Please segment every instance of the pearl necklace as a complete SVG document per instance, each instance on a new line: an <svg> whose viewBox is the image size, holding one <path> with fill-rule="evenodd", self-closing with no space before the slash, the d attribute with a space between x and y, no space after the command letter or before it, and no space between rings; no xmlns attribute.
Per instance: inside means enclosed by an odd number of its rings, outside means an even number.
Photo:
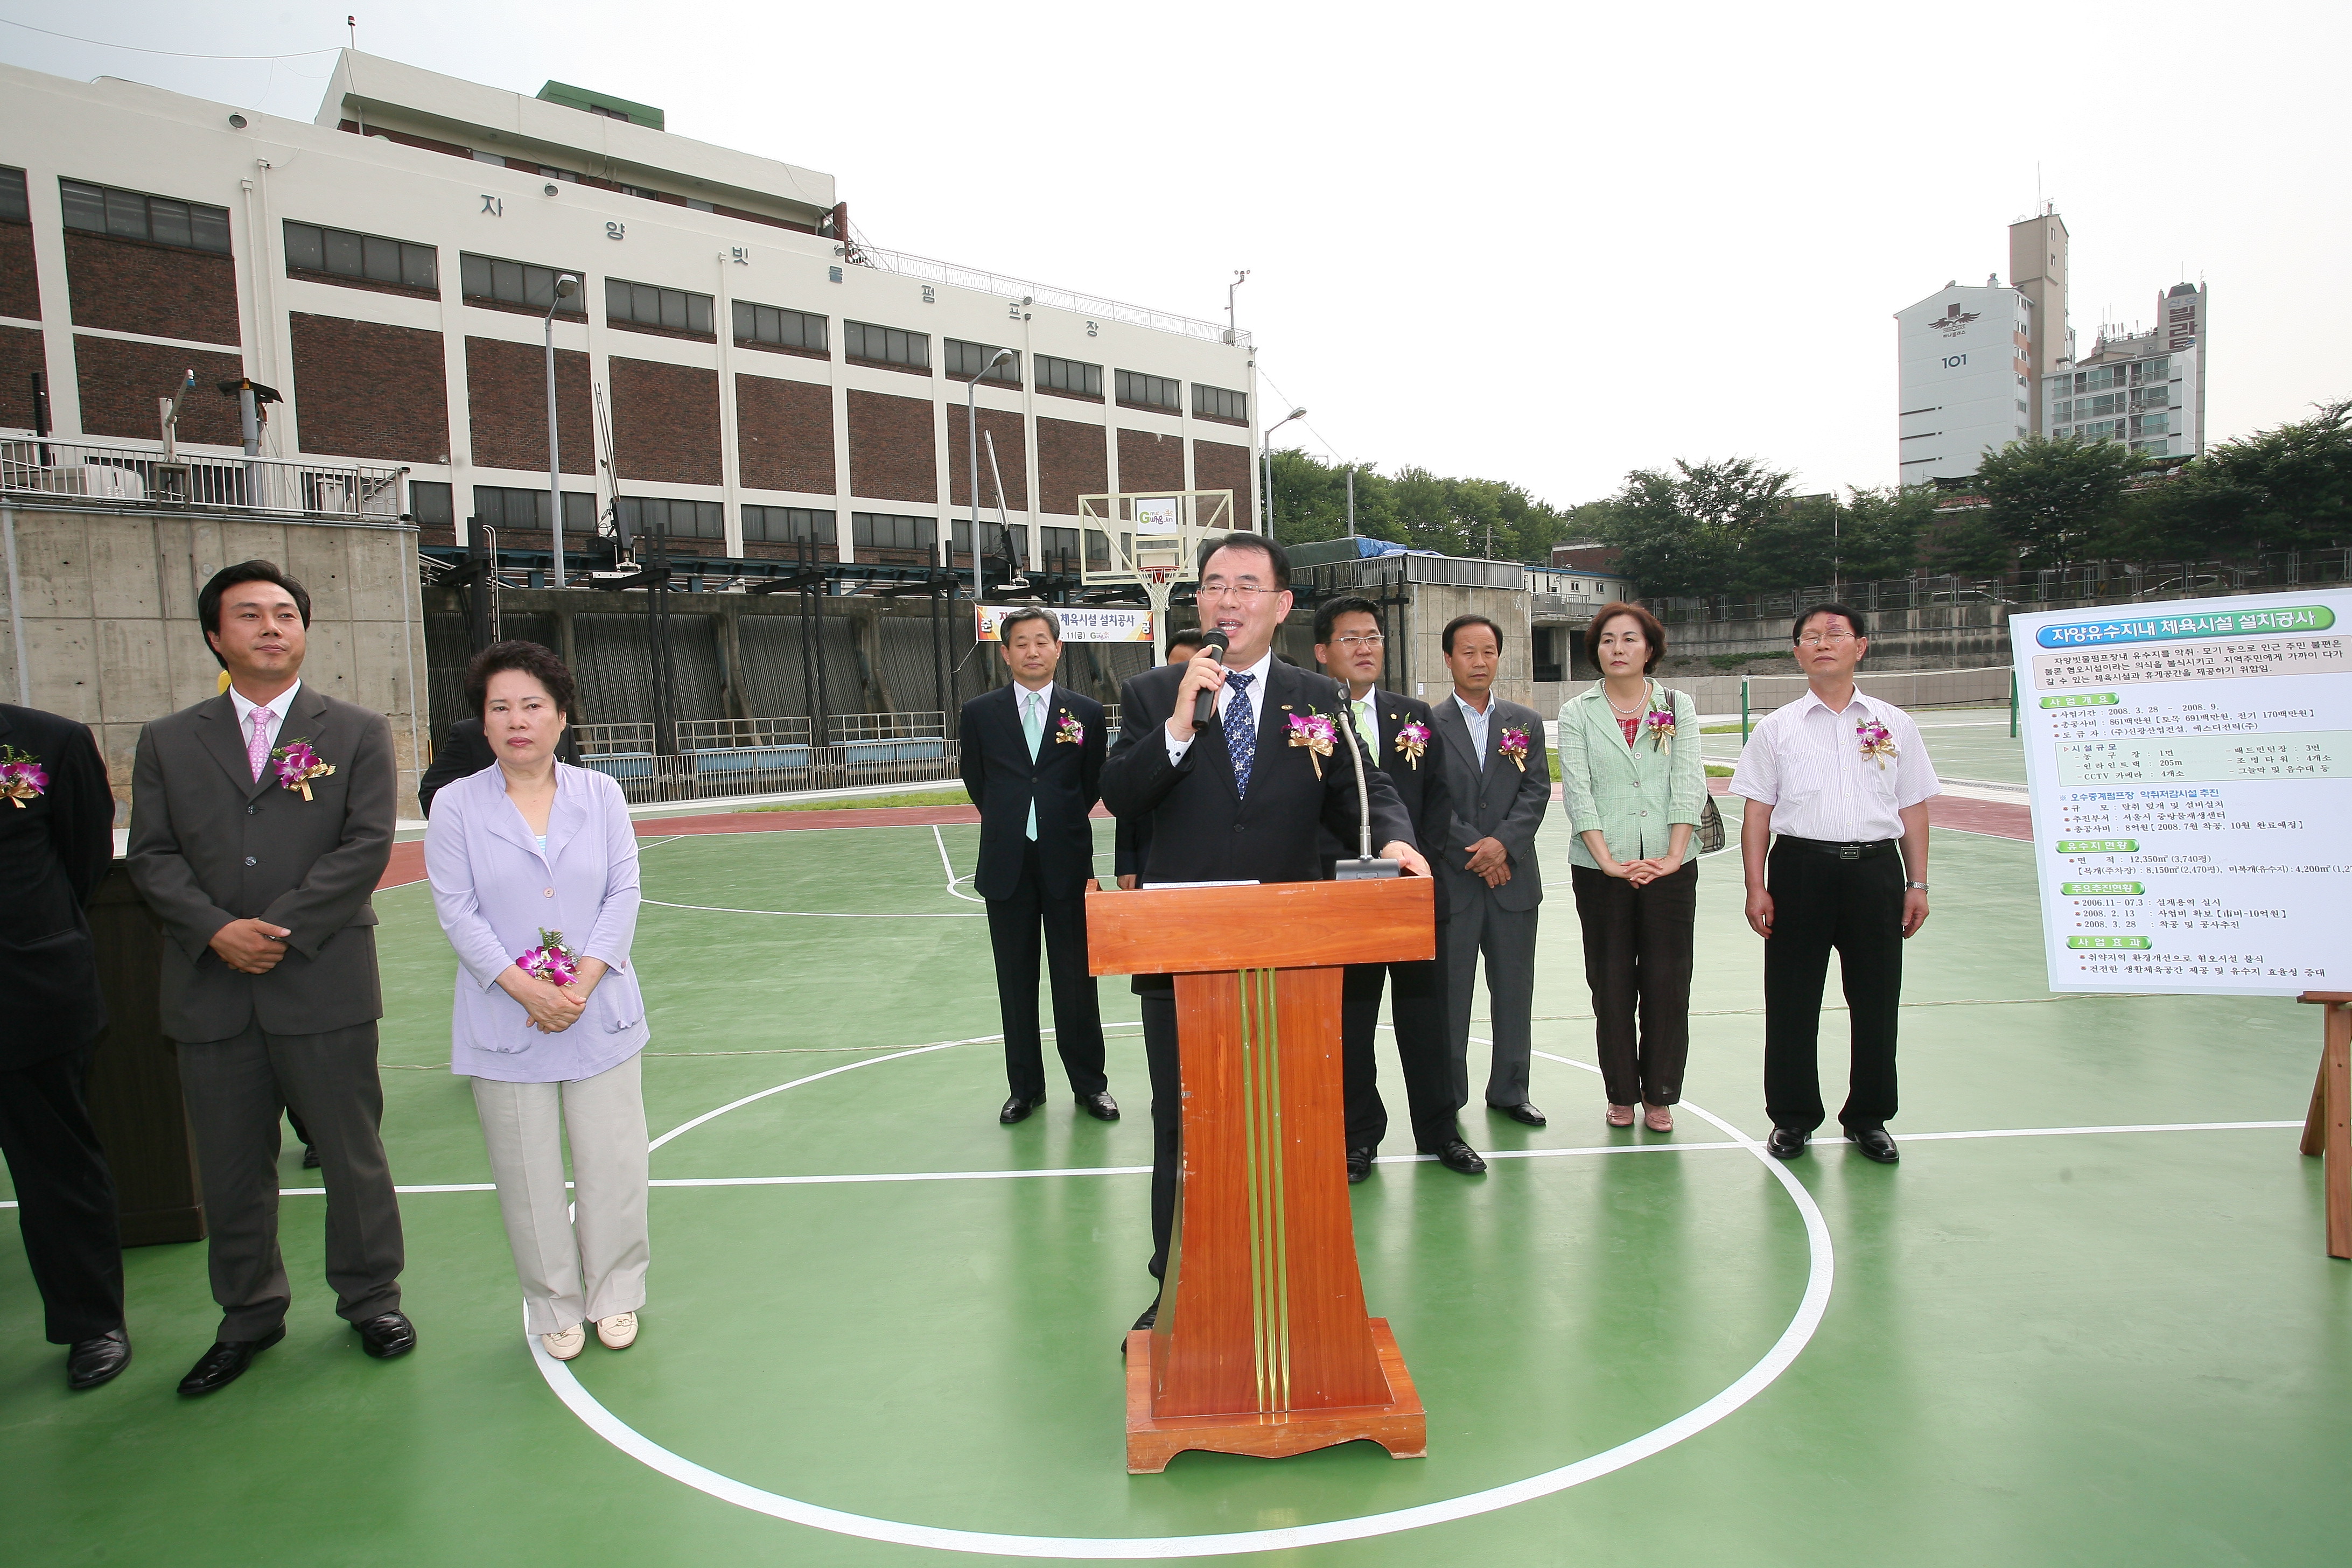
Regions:
<svg viewBox="0 0 2352 1568"><path fill-rule="evenodd" d="M1618 708L1604 684L1603 689L1604 700L1615 713L1622 717L1631 717L1643 711L1648 702L1646 692L1642 698L1637 700L1636 705L1630 710Z"/></svg>

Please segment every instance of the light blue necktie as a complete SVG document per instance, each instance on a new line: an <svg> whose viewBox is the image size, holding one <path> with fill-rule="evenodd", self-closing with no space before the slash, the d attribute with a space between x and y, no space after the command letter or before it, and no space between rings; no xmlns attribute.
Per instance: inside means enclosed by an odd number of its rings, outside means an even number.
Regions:
<svg viewBox="0 0 2352 1568"><path fill-rule="evenodd" d="M1248 696L1248 688L1255 678L1253 673L1229 673L1226 685L1232 694L1223 718L1223 727L1234 769L1237 795L1245 799L1254 762L1256 725Z"/></svg>
<svg viewBox="0 0 2352 1568"><path fill-rule="evenodd" d="M1048 691L1031 692L1024 689L1022 694L1023 717L1022 723L1030 756L1034 763L1038 757L1044 731L1044 709ZM1031 842L1038 838L1033 782L1033 800L1029 809L1026 826L1026 837Z"/></svg>

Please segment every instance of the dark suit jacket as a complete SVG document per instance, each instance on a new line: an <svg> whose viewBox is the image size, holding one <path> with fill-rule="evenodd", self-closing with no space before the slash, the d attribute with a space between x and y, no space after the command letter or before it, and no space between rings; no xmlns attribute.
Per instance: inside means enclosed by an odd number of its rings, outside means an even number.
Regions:
<svg viewBox="0 0 2352 1568"><path fill-rule="evenodd" d="M106 1016L98 983L91 933L84 910L111 862L113 805L104 762L85 725L42 710L0 703L0 746L34 757L48 778L43 795L21 805L0 803L0 1070L21 1068L86 1045L104 1027Z"/></svg>
<svg viewBox="0 0 2352 1568"><path fill-rule="evenodd" d="M311 800L278 784L273 765L253 780L230 696L226 692L145 725L137 747L128 862L132 882L164 925L160 1008L164 1034L178 1041L204 1041L235 1037L254 1020L271 1034L309 1034L351 1026L382 1016L370 899L388 863L395 820L396 771L390 729L383 714L325 696L307 682L296 692L278 744L301 738L336 772L311 783ZM267 975L231 971L207 945L219 928L239 918L259 918L290 931L288 953Z"/></svg>
<svg viewBox="0 0 2352 1568"><path fill-rule="evenodd" d="M1114 876L1140 875L1142 867L1149 854L1150 836L1148 820L1119 816L1116 821L1114 838Z"/></svg>
<svg viewBox="0 0 2352 1568"><path fill-rule="evenodd" d="M1543 723L1533 709L1491 699L1483 770L1473 752L1470 730L1451 693L1433 705L1433 730L1443 744L1444 773L1452 816L1440 877L1455 912L1467 912L1480 896L1491 896L1498 909L1528 910L1540 903L1543 890L1534 837L1549 805L1551 778ZM1465 869L1469 845L1490 836L1506 846L1512 876L1502 887L1489 889L1483 879ZM1506 729L1524 730L1529 739L1524 771L1498 751Z"/></svg>
<svg viewBox="0 0 2352 1568"><path fill-rule="evenodd" d="M1426 702L1376 688L1369 696L1378 733L1377 743L1370 745L1370 762L1385 773L1413 825L1416 844L1433 863L1448 841L1452 815L1439 740L1433 727L1432 710ZM1328 869L1342 858L1354 858L1360 852L1360 834L1352 824L1343 834L1333 834L1327 828L1322 850ZM1430 729L1430 737L1417 761L1396 749L1398 732L1410 721ZM1437 900L1436 918L1443 921L1450 911L1447 900ZM1377 855L1382 844L1376 832L1373 851ZM1336 707L1341 700L1335 688L1332 700Z"/></svg>
<svg viewBox="0 0 2352 1568"><path fill-rule="evenodd" d="M1048 897L1076 898L1094 871L1092 830L1088 816L1097 801L1105 754L1104 710L1098 702L1057 684L1048 689L1045 731L1034 761L1019 718L1020 686L1012 683L968 701L961 710L961 775L983 820L973 888L984 899L1003 899L1013 895L1022 874L1030 807L1035 805L1040 868ZM1066 718L1083 727L1084 740L1075 743L1057 738Z"/></svg>
<svg viewBox="0 0 2352 1568"><path fill-rule="evenodd" d="M418 784L419 810L429 818L433 796L446 784L494 764L496 758L486 735L483 721L479 717L455 721ZM567 727L557 745L557 759L576 766L583 765L572 729Z"/></svg>
<svg viewBox="0 0 2352 1568"><path fill-rule="evenodd" d="M1359 803L1353 766L1336 754L1322 761L1319 781L1309 751L1288 745L1287 720L1292 713L1336 713L1335 683L1276 660L1269 666L1248 795L1239 796L1223 731L1213 723L1197 733L1181 763L1171 763L1164 729L1185 667L1162 665L1128 680L1121 690L1121 738L1103 764L1102 797L1116 816L1148 819L1149 847L1141 874L1146 884L1209 880L1303 881L1326 879L1321 833L1326 828L1352 843L1357 832ZM1420 847L1413 826L1387 775L1367 763L1375 847L1402 840Z"/></svg>

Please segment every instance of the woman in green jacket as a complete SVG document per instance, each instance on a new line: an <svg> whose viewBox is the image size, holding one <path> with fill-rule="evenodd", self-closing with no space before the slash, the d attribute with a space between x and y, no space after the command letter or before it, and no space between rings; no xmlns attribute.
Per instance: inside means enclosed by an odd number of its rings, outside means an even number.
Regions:
<svg viewBox="0 0 2352 1568"><path fill-rule="evenodd" d="M1639 605L1617 602L1599 609L1586 631L1587 649L1603 679L1562 704L1556 751L1572 830L1571 875L1596 1021L1596 1044L1612 1126L1631 1127L1638 1100L1650 1131L1670 1132L1686 1058L1697 867L1685 857L1705 802L1706 784L1696 708L1686 693L1667 690L1650 677L1667 647L1664 626Z"/></svg>

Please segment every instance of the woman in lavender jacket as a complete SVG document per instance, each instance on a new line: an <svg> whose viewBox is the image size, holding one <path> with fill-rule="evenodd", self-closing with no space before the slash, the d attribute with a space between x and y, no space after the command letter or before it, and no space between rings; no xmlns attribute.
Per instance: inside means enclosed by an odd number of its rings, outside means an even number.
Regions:
<svg viewBox="0 0 2352 1568"><path fill-rule="evenodd" d="M470 1079L527 1310L527 1327L561 1361L580 1353L590 1321L606 1347L624 1350L635 1339L647 1266L648 1141L642 1098L641 1053L649 1035L630 952L640 900L635 841L620 787L604 774L558 763L554 752L575 702L574 680L560 659L537 643L507 640L476 656L466 676L469 705L482 716L497 763L444 787L436 797L425 844L436 914L460 961L454 1011L452 1071ZM568 1213L562 1138L571 1141L577 1219Z"/></svg>

